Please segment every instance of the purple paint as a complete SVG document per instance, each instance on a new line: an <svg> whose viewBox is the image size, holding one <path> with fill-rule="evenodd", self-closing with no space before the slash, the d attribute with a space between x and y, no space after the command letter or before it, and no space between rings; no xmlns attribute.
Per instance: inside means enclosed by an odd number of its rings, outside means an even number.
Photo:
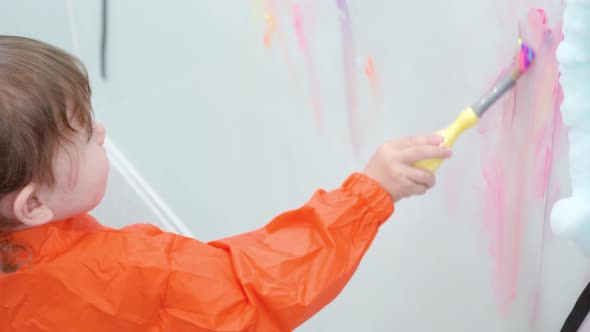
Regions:
<svg viewBox="0 0 590 332"><path fill-rule="evenodd" d="M360 148L360 139L357 124L357 95L356 86L355 63L355 45L352 30L352 26L350 14L346 0L336 0L336 5L340 12L340 18L342 53L342 61L345 83L346 103L349 122L350 138L354 153L358 155Z"/></svg>

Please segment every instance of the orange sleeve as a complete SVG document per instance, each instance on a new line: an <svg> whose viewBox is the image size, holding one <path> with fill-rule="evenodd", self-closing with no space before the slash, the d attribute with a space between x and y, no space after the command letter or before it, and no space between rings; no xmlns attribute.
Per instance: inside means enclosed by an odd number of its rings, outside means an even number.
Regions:
<svg viewBox="0 0 590 332"><path fill-rule="evenodd" d="M264 227L256 231L201 245L188 238L177 237L171 247L170 259L171 271L165 302L164 325L172 331L194 331L195 327L211 330L236 331L292 331L320 310L337 296L352 276L377 233L379 226L387 220L393 212L393 203L385 191L370 179L360 174L352 174L339 189L327 192L320 190L303 206L298 209L281 214Z"/></svg>
<svg viewBox="0 0 590 332"><path fill-rule="evenodd" d="M337 296L352 276L381 225L393 213L393 202L381 187L364 175L354 174L338 189L329 192L319 191L302 207L279 215L262 229L210 243L164 232L153 226L137 224L121 230L105 229L85 216L76 222L62 222L29 230L31 238L38 239L43 233L48 236L30 252L39 259L30 267L16 273L0 275L0 331L124 331L131 332L260 331L264 332L291 331L316 313Z"/></svg>

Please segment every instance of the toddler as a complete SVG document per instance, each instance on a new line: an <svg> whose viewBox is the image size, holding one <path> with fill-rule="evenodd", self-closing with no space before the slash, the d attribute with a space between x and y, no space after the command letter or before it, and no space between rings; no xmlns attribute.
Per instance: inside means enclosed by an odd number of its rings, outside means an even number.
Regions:
<svg viewBox="0 0 590 332"><path fill-rule="evenodd" d="M91 90L84 66L74 57L57 48L33 39L0 35L0 331L76 331L175 331L291 331L322 309L338 295L352 276L381 226L394 211L394 203L409 196L423 194L434 185L435 177L431 172L411 166L417 161L433 158L449 158L450 150L440 146L442 138L436 135L407 138L385 143L377 150L363 171L350 175L339 188L329 191L319 190L301 207L282 213L258 230L208 243L163 231L152 225L138 223L119 230L104 226L87 214L103 199L110 165L103 147L105 128L94 120L91 109Z"/></svg>

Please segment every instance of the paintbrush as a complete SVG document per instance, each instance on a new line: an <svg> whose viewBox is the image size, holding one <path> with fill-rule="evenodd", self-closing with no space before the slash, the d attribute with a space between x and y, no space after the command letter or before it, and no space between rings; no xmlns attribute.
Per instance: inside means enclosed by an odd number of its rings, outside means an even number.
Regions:
<svg viewBox="0 0 590 332"><path fill-rule="evenodd" d="M436 132L443 136L444 140L442 146L451 147L462 132L476 124L477 122L487 110L515 85L517 80L528 70L533 62L535 55L532 49L519 39L519 50L514 63L510 68L485 95L478 100L472 105L463 110L455 121L451 125L444 129ZM435 172L443 161L439 159L422 160L414 165Z"/></svg>

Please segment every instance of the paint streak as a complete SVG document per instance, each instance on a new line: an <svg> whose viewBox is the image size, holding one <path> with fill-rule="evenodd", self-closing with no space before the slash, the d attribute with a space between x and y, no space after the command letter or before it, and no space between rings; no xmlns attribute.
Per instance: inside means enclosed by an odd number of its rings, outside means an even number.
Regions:
<svg viewBox="0 0 590 332"><path fill-rule="evenodd" d="M542 158L540 166L537 170L535 185L535 192L539 198L544 198L547 192L548 185L551 168L551 158L552 154L551 147L547 146L544 153L540 158Z"/></svg>
<svg viewBox="0 0 590 332"><path fill-rule="evenodd" d="M309 52L309 48L306 36L305 35L303 27L303 23L304 19L300 7L296 4L292 4L293 19L293 23L297 38L300 49L305 52Z"/></svg>
<svg viewBox="0 0 590 332"><path fill-rule="evenodd" d="M545 25L547 24L547 18L544 9L539 8L533 11L530 11L529 16L530 18L531 16L534 20L538 20L540 24L544 26Z"/></svg>
<svg viewBox="0 0 590 332"><path fill-rule="evenodd" d="M491 160L487 160L488 164L482 171L483 178L487 188L484 212L486 217L484 220L485 226L490 230L491 235L494 239L489 246L489 252L491 256L496 257L502 254L503 247L494 245L496 244L504 242L504 232L503 230L504 224L496 222L504 219L503 215L505 211L504 187L505 181L504 169L500 160Z"/></svg>
<svg viewBox="0 0 590 332"><path fill-rule="evenodd" d="M346 100L347 111L348 115L350 136L353 152L358 155L360 148L360 136L357 124L358 119L357 108L357 93L356 89L355 60L356 55L355 46L352 29L351 17L346 0L336 0L337 7L340 12L340 16L342 59L342 64L344 73Z"/></svg>
<svg viewBox="0 0 590 332"><path fill-rule="evenodd" d="M365 72L370 81L374 82L376 79L376 73L374 61L372 57L370 55L367 59L366 65L365 68Z"/></svg>
<svg viewBox="0 0 590 332"><path fill-rule="evenodd" d="M377 102L381 102L382 97L381 94L381 84L377 72L374 58L371 56L369 56L366 62L364 71L366 75L369 82L373 97Z"/></svg>
<svg viewBox="0 0 590 332"><path fill-rule="evenodd" d="M293 24L298 43L299 48L304 57L306 71L308 76L311 97L311 104L315 118L316 123L321 129L323 126L323 117L321 109L320 86L319 79L311 53L304 26L305 20L304 16L300 7L298 4L293 4L291 7L293 18Z"/></svg>
<svg viewBox="0 0 590 332"><path fill-rule="evenodd" d="M538 131L538 135L535 141L535 156L537 160L542 161L536 168L536 180L535 178L536 192L538 198L542 199L546 197L549 189L549 180L551 173L551 167L553 163L554 155L558 155L562 154L563 139L567 133L564 130L564 126L559 109L563 98L563 92L559 84L553 91L554 109L552 118L547 126ZM559 82L559 73L556 78ZM557 67L557 63L555 63L555 68Z"/></svg>
<svg viewBox="0 0 590 332"><path fill-rule="evenodd" d="M270 48L272 45L272 40L276 31L276 22L274 16L266 10L265 11L264 18L266 25L266 30L263 37L263 42L265 47Z"/></svg>
<svg viewBox="0 0 590 332"><path fill-rule="evenodd" d="M531 310L529 313L529 317L528 321L532 331L537 331L536 324L537 323L540 310L541 294L541 278L539 277L535 283L535 285L531 294L530 302L531 304Z"/></svg>
<svg viewBox="0 0 590 332"><path fill-rule="evenodd" d="M275 13L275 9L273 5L272 0L258 0L256 6L258 11L262 17L264 21L264 31L262 40L263 44L266 48L271 48L275 37L277 32L277 22Z"/></svg>
<svg viewBox="0 0 590 332"><path fill-rule="evenodd" d="M555 53L559 40L548 37L552 34L545 12L541 9L531 9L522 30L520 37L536 51L536 58L533 66L497 108L504 108L489 111L482 119L479 129L483 145L482 166L482 174L485 186L483 198L484 208L484 224L490 235L490 252L493 262L493 284L500 308L504 313L515 300L519 280L520 260L524 230L528 226L527 221L544 220L546 208L547 190L551 169L553 149L552 144L559 125L556 118L559 102L559 95L555 93L559 84L557 64ZM515 57L515 61L524 60Z"/></svg>
<svg viewBox="0 0 590 332"><path fill-rule="evenodd" d="M298 82L303 74L308 93L316 124L320 128L324 128L324 116L322 110L322 105L320 77L313 56L310 30L309 13L305 13L308 8L298 1L283 2L274 0L263 0L263 9L265 24L265 29L263 39L264 47L269 48L279 45L288 65L291 76ZM341 64L343 72L344 90L348 127L352 149L355 155L359 155L361 143L360 117L358 113L357 70L358 72L356 49L353 35L350 11L346 0L336 0L336 6L338 10L341 39ZM382 104L382 91L381 82L376 67L376 63L373 57L368 57L363 68L376 104ZM296 46L302 57L303 71L299 66L298 59L291 56L290 48L287 42L291 31L295 35ZM292 15L291 29L285 29L283 15L284 11L278 11L279 7Z"/></svg>
<svg viewBox="0 0 590 332"><path fill-rule="evenodd" d="M271 15L273 22L274 29L273 33L274 37L274 43L279 50L286 64L289 71L289 75L293 81L297 82L298 78L299 71L296 67L292 56L287 43L288 37L285 32L284 29L280 29L279 23L282 22L279 18L279 4L274 0L264 0L265 10Z"/></svg>

